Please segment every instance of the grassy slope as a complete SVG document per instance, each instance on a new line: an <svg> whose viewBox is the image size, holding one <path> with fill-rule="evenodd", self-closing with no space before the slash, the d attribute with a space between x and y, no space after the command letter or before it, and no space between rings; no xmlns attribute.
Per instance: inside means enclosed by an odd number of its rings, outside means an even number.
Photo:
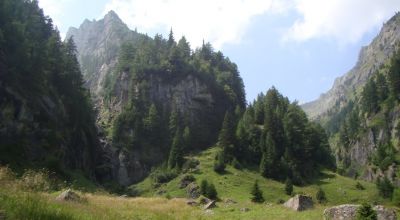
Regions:
<svg viewBox="0 0 400 220"><path fill-rule="evenodd" d="M276 203L280 199L285 200L289 198L283 191L284 184L274 181L262 178L257 172L249 170L238 170L228 166L226 175L218 175L212 169L214 157L216 150L212 148L194 157L200 160L200 171L193 174L199 184L202 178L214 183L221 199L231 198L239 203L228 205L222 202L217 203L217 208L213 209L213 214L206 213L199 207L191 207L185 204L186 199L182 198L167 199L159 196L155 197L157 191L164 190L172 197L186 197L185 190L178 187L179 180L183 176L179 176L170 182L154 189L149 178L136 185L137 189L143 191L143 198L123 198L103 193L91 193L81 194L88 200L82 203L62 202L55 202L55 198L59 192L49 193L28 193L18 188L18 184L9 181L5 181L0 177L0 215L3 209L11 219L160 219L164 220L169 219L302 219L321 219L323 211L328 206L346 203L359 203L363 201L376 202L390 206L387 201L379 199L375 185L370 183L360 181L366 189L360 191L355 188L356 181L327 171L320 179L316 180L314 185L302 187L295 187L295 192L308 194L314 197L319 185L325 191L329 202L323 205L318 204L311 210L300 212L295 212ZM261 204L254 204L250 202L250 188L258 178L260 187L263 191L267 203ZM250 212L241 212L240 208L248 207Z"/></svg>
<svg viewBox="0 0 400 220"><path fill-rule="evenodd" d="M320 186L325 192L328 200L326 204L322 205L317 204L314 209L298 213L285 208L281 205L277 204L277 200L286 200L290 197L284 193L284 184L279 182L263 178L255 171L249 170L238 170L228 165L226 174L220 175L214 172L212 168L216 149L212 148L195 157L200 161L200 171L192 173L198 184L204 179L215 184L219 196L222 200L229 198L238 202L238 204L226 206L223 202L218 203L218 207L215 211L214 217L222 219L228 217L232 219L264 219L267 215L269 219L321 219L322 215L324 209L329 206L347 203L360 203L364 201L373 202L389 205L388 202L380 198L374 184L362 181L358 181L367 189L358 191L355 187L357 181L349 178L344 177L328 171L325 171L321 177L316 180L314 184L302 187L294 187L294 192L306 194L315 198L316 192ZM175 197L186 197L185 189L178 189L179 182L181 175L170 182L157 188L152 187L150 177L135 186L139 191L143 192L142 196L152 197L157 195L157 192L164 191L170 196ZM250 202L250 190L256 179L258 180L260 187L263 191L267 204L258 205ZM245 213L239 212L241 207L248 207L252 211Z"/></svg>

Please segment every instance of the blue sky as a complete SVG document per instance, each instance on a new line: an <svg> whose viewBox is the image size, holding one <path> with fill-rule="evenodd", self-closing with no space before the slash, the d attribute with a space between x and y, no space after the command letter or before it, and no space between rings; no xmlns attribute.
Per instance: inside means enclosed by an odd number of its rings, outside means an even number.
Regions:
<svg viewBox="0 0 400 220"><path fill-rule="evenodd" d="M78 27L86 19L100 19L110 10L114 10L131 29L137 28L138 32L147 33L152 36L156 33L160 33L166 36L172 26L177 39L184 34L194 47L201 45L202 40L210 41L216 49L220 50L234 62L238 65L240 72L245 84L248 102L253 100L259 92L264 92L273 85L292 100L297 100L302 103L316 99L320 94L327 91L332 85L335 78L344 74L355 64L361 47L368 44L379 31L383 23L400 10L400 0L233 0L83 0L39 0L39 5L44 8L44 13L52 17L63 36L71 26Z"/></svg>

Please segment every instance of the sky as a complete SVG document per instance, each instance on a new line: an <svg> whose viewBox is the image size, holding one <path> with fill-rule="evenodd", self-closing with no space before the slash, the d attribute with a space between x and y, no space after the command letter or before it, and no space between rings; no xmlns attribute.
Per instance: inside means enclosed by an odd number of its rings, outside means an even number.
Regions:
<svg viewBox="0 0 400 220"><path fill-rule="evenodd" d="M282 94L302 103L314 100L332 87L335 78L343 75L355 65L361 47L367 45L378 33L384 23L400 10L400 0L39 0L39 5L44 9L44 13L52 18L63 37L70 27L78 27L85 19L94 20L101 19L109 10L114 10L131 29L137 28L138 32L146 33L150 36L160 33L166 37L172 27L176 40L184 35L194 48L200 46L203 41L211 42L215 49L222 51L224 55L237 64L245 85L247 100L251 101L261 92L267 91L271 86L275 86Z"/></svg>

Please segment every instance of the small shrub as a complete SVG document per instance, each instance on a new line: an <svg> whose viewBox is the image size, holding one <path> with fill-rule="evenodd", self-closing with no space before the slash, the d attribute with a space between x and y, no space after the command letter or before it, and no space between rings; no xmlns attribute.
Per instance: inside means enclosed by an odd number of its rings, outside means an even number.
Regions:
<svg viewBox="0 0 400 220"><path fill-rule="evenodd" d="M265 201L263 196L263 192L259 189L258 182L257 180L256 180L251 191L251 196L252 194L251 200L252 202L261 203Z"/></svg>
<svg viewBox="0 0 400 220"><path fill-rule="evenodd" d="M319 204L320 202L320 204L326 202L327 199L325 193L322 189L323 188L319 188L316 194L316 198Z"/></svg>
<svg viewBox="0 0 400 220"><path fill-rule="evenodd" d="M182 169L183 172L187 172L191 170L191 169L195 169L200 163L200 161L196 159L190 158L192 159L189 159L183 164Z"/></svg>
<svg viewBox="0 0 400 220"><path fill-rule="evenodd" d="M158 184L162 183L166 183L170 181L176 177L177 175L177 174L175 170L163 169L157 169L159 170L155 170L151 175L152 180L153 178L154 183Z"/></svg>
<svg viewBox="0 0 400 220"><path fill-rule="evenodd" d="M383 177L385 178L382 180L378 179L377 183L376 184L380 195L384 198L392 198L392 194L393 194L394 187L390 181L387 177Z"/></svg>
<svg viewBox="0 0 400 220"><path fill-rule="evenodd" d="M293 185L291 179L288 178L285 183L285 193L288 195L292 195L293 193Z"/></svg>
<svg viewBox="0 0 400 220"><path fill-rule="evenodd" d="M393 203L397 206L400 206L400 189L398 188L394 190L392 198Z"/></svg>
<svg viewBox="0 0 400 220"><path fill-rule="evenodd" d="M278 199L276 203L279 204L284 204L286 202L282 199Z"/></svg>
<svg viewBox="0 0 400 220"><path fill-rule="evenodd" d="M359 182L357 182L355 186L356 189L359 190L365 190L365 187Z"/></svg>
<svg viewBox="0 0 400 220"><path fill-rule="evenodd" d="M225 159L222 151L220 152L216 155L216 157L214 163L214 167L213 167L215 172L220 173L220 174L224 172L226 167L225 164Z"/></svg>
<svg viewBox="0 0 400 220"><path fill-rule="evenodd" d="M57 189L56 182L50 178L50 173L46 170L43 169L38 171L31 170L27 170L18 181L18 186L25 190L34 191L38 192L39 191L48 191Z"/></svg>
<svg viewBox="0 0 400 220"><path fill-rule="evenodd" d="M15 175L9 167L0 167L0 181L10 181L15 180Z"/></svg>
<svg viewBox="0 0 400 220"><path fill-rule="evenodd" d="M214 184L210 183L209 184L207 180L202 180L200 186L200 194L210 199L217 199L218 195L217 194L216 188L215 188Z"/></svg>
<svg viewBox="0 0 400 220"><path fill-rule="evenodd" d="M235 158L232 160L232 166L236 169L241 170L242 168L242 166L239 161Z"/></svg>
<svg viewBox="0 0 400 220"><path fill-rule="evenodd" d="M356 218L358 220L377 220L377 215L376 211L373 210L370 204L364 203L357 209Z"/></svg>
<svg viewBox="0 0 400 220"><path fill-rule="evenodd" d="M215 187L214 184L210 183L212 184L209 184L207 188L206 195L207 197L214 200L217 199L218 195Z"/></svg>
<svg viewBox="0 0 400 220"><path fill-rule="evenodd" d="M194 182L196 180L194 176L192 175L184 175L181 180L181 182L186 181L190 182Z"/></svg>
<svg viewBox="0 0 400 220"><path fill-rule="evenodd" d="M204 179L204 180L201 181L200 188L200 193L205 196L206 196L207 192L208 185L208 181Z"/></svg>

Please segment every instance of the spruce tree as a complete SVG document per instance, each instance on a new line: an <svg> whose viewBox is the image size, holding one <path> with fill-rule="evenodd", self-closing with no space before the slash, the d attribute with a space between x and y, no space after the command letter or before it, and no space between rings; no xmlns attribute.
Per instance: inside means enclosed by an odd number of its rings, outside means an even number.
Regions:
<svg viewBox="0 0 400 220"><path fill-rule="evenodd" d="M178 128L174 137L170 152L168 162L168 166L170 169L177 168L181 168L183 164L184 160L183 155L183 144L182 135L180 129Z"/></svg>
<svg viewBox="0 0 400 220"><path fill-rule="evenodd" d="M319 203L322 203L326 201L326 197L325 192L321 189L323 188L319 188L316 194L316 198Z"/></svg>
<svg viewBox="0 0 400 220"><path fill-rule="evenodd" d="M251 201L257 203L261 203L265 201L263 195L262 191L259 188L258 181L256 180L252 188L251 193L252 197L251 195Z"/></svg>
<svg viewBox="0 0 400 220"><path fill-rule="evenodd" d="M226 155L224 156L232 156L232 149L234 144L235 138L235 125L234 120L231 113L228 110L225 115L221 130L220 131L218 139L218 143L219 145L223 150Z"/></svg>
<svg viewBox="0 0 400 220"><path fill-rule="evenodd" d="M292 182L290 178L287 178L285 182L285 193L288 195L292 195L293 191L293 186Z"/></svg>

